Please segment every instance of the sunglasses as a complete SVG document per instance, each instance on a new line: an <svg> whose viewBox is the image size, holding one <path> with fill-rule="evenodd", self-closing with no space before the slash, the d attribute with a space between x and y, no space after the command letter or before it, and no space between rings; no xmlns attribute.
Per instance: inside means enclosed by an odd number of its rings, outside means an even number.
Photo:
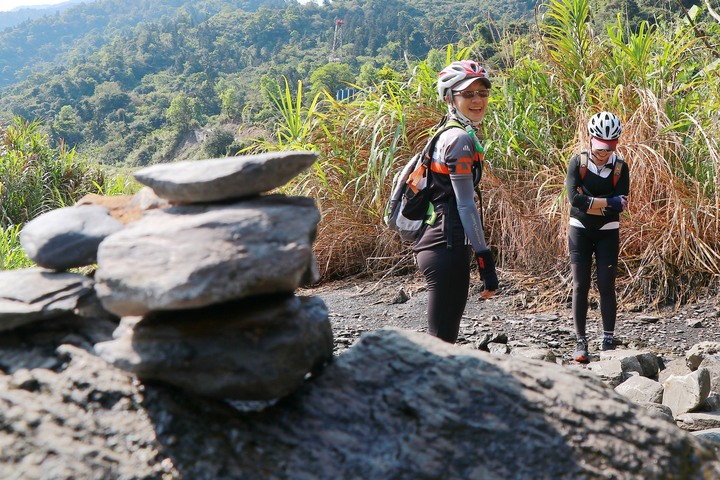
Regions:
<svg viewBox="0 0 720 480"><path fill-rule="evenodd" d="M490 94L490 90L486 89L482 90L476 90L470 91L466 90L462 91L452 91L454 95L458 95L462 97L467 99L471 99L476 96L482 98L487 98Z"/></svg>
<svg viewBox="0 0 720 480"><path fill-rule="evenodd" d="M603 152L607 153L612 152L615 150L613 149L606 149L596 148L592 150L594 150L599 152Z"/></svg>

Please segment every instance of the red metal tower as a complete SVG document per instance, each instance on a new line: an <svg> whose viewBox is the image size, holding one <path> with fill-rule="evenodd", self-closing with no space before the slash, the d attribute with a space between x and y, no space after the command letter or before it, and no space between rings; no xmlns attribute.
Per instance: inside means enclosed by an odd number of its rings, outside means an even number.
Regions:
<svg viewBox="0 0 720 480"><path fill-rule="evenodd" d="M341 61L342 34L342 26L344 25L344 21L336 18L335 25L334 35L331 53L329 59L330 62L337 62Z"/></svg>

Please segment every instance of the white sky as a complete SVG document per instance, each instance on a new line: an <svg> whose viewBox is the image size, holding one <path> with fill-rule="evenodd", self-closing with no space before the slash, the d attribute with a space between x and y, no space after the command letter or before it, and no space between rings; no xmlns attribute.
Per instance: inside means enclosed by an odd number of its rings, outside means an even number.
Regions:
<svg viewBox="0 0 720 480"><path fill-rule="evenodd" d="M0 0L0 11L8 11L18 7L25 6L44 5L59 4L67 0Z"/></svg>

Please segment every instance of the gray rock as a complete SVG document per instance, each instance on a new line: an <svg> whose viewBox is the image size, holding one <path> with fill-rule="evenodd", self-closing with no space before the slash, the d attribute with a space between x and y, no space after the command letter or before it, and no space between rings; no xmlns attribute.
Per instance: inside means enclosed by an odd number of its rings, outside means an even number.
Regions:
<svg viewBox="0 0 720 480"><path fill-rule="evenodd" d="M703 326L703 319L689 319L686 324L690 328L702 328Z"/></svg>
<svg viewBox="0 0 720 480"><path fill-rule="evenodd" d="M702 407L703 411L720 411L720 395L711 391L708 397L705 401ZM712 387L712 379L711 381L711 389Z"/></svg>
<svg viewBox="0 0 720 480"><path fill-rule="evenodd" d="M62 271L71 268L94 264L97 259L97 252L100 242L109 235L122 229L124 225L112 217L106 208L88 205L62 208L45 213L28 222L23 228L20 234L20 241L23 248L28 257L41 267Z"/></svg>
<svg viewBox="0 0 720 480"><path fill-rule="evenodd" d="M259 403L253 412L240 408L234 403L199 397L160 382L141 384L135 377L80 349L65 345L37 352L56 356L54 371L41 368L0 375L0 415L5 426L0 459L0 478L29 480L102 478L224 480L265 478L310 479L420 478L467 479L681 478L688 480L719 478L720 470L710 444L616 395L590 375L547 363L492 356L475 350L447 345L426 335L383 331L365 335L361 342L336 359L297 392L276 403Z"/></svg>
<svg viewBox="0 0 720 480"><path fill-rule="evenodd" d="M691 348L686 354L686 365L693 371L698 368L705 356L711 355L720 354L720 342L706 341L693 345Z"/></svg>
<svg viewBox="0 0 720 480"><path fill-rule="evenodd" d="M616 387L630 378L634 375L640 375L642 371L639 361L633 356L620 359L604 360L596 362L591 362L588 366L588 370L599 376L602 380L612 388Z"/></svg>
<svg viewBox="0 0 720 480"><path fill-rule="evenodd" d="M510 351L510 347L505 343L500 343L491 342L487 346L489 352L494 355L507 355Z"/></svg>
<svg viewBox="0 0 720 480"><path fill-rule="evenodd" d="M167 200L157 196L151 188L147 187L143 187L134 195L129 203L129 208L136 208L143 211L160 208L166 208L170 206Z"/></svg>
<svg viewBox="0 0 720 480"><path fill-rule="evenodd" d="M180 387L197 395L244 400L269 400L287 395L299 387L308 375L332 357L333 346L332 331L324 303L318 298L300 298L293 295L259 297L201 309L151 314L140 321L122 323L116 340L98 343L94 348L100 356L110 363L134 373L143 381L160 380Z"/></svg>
<svg viewBox="0 0 720 480"><path fill-rule="evenodd" d="M720 412L691 412L678 415L675 419L676 422L679 427L685 430L694 431L720 428Z"/></svg>
<svg viewBox="0 0 720 480"><path fill-rule="evenodd" d="M694 436L700 440L703 444L715 450L716 455L720 456L720 428L714 428L710 429L691 432Z"/></svg>
<svg viewBox="0 0 720 480"><path fill-rule="evenodd" d="M615 388L616 392L637 403L661 403L663 395L663 386L658 382L643 376L636 375L629 378Z"/></svg>
<svg viewBox="0 0 720 480"><path fill-rule="evenodd" d="M557 359L552 350L548 348L532 346L528 346L526 347L516 347L511 350L510 355L514 357L519 357L527 359L531 359L555 363Z"/></svg>
<svg viewBox="0 0 720 480"><path fill-rule="evenodd" d="M317 281L318 277L312 246L320 216L314 201L308 198L272 195L226 205L177 207L146 212L142 218L104 240L98 250L98 266L95 276L97 293L105 309L120 316L142 315L150 311L196 308L261 294L291 292L301 286Z"/></svg>
<svg viewBox="0 0 720 480"><path fill-rule="evenodd" d="M685 362L684 358L676 358L666 363L665 368L661 370L658 376L658 380L661 384L665 382L668 378L674 375L677 376L683 376L691 373L692 372L688 367Z"/></svg>
<svg viewBox="0 0 720 480"><path fill-rule="evenodd" d="M75 206L86 205L91 205L100 206L106 208L112 217L124 224L130 223L139 219L145 211L153 209L164 208L172 206L170 202L157 196L149 187L143 187L138 192L133 195L105 196L96 194L88 194L84 196L76 202Z"/></svg>
<svg viewBox="0 0 720 480"><path fill-rule="evenodd" d="M480 335L480 339L474 342L474 345L476 349L487 351L489 350L488 345L491 343L502 343L507 344L508 340L506 332L485 332Z"/></svg>
<svg viewBox="0 0 720 480"><path fill-rule="evenodd" d="M671 408L675 417L681 414L689 412L698 409L705 401L708 397L710 392L710 377L709 372L705 369L698 369L690 374L683 376L670 376L663 384L664 389L663 400L663 404Z"/></svg>
<svg viewBox="0 0 720 480"><path fill-rule="evenodd" d="M359 343L335 359L315 381L307 384L285 401L258 415L243 417L234 427L233 445L244 445L243 454L226 460L262 469L266 478L415 479L419 478L474 479L668 478L701 479L718 476L717 461L694 437L619 396L589 373L577 372L551 363L496 356L473 349L449 345L422 333L386 330L365 334ZM174 458L184 458L182 451L205 451L211 447L210 437L200 441L192 433L195 427L188 422L173 448ZM191 476L196 479L209 479L213 476Z"/></svg>
<svg viewBox="0 0 720 480"><path fill-rule="evenodd" d="M5 271L0 271L0 331L9 330L24 325L42 320L52 319L68 313L76 312L89 298L94 297L93 281L85 276L71 273L62 273L36 268Z"/></svg>
<svg viewBox="0 0 720 480"><path fill-rule="evenodd" d="M54 370L44 368L18 369L11 375L0 375L0 411L5 432L0 453L0 478L31 480L60 479L142 479L179 478L170 460L160 453L162 447L157 439L152 419L145 414L138 414L142 409L142 394L135 386L136 380L129 374L110 367L95 356L81 349L67 345L58 347L57 358L45 357L44 363L52 365Z"/></svg>
<svg viewBox="0 0 720 480"><path fill-rule="evenodd" d="M715 394L720 395L720 355L706 355L703 359L698 368L703 368L707 369L710 375L711 393Z"/></svg>
<svg viewBox="0 0 720 480"><path fill-rule="evenodd" d="M646 409L650 414L669 422L675 424L673 415L672 410L668 407L659 403L651 402L646 402L640 401L635 403Z"/></svg>
<svg viewBox="0 0 720 480"><path fill-rule="evenodd" d="M616 350L600 352L600 360L610 360L615 359L620 361L625 371L632 372L637 372L641 375L650 378L656 378L660 369L658 360L656 354L648 351L643 351L631 349L618 349Z"/></svg>
<svg viewBox="0 0 720 480"><path fill-rule="evenodd" d="M295 152L274 152L256 155L195 161L189 161L155 165L136 171L133 175L139 182L152 188L158 196L174 202L193 203L209 202L241 198L268 192L282 186L312 165L318 159L318 152Z"/></svg>

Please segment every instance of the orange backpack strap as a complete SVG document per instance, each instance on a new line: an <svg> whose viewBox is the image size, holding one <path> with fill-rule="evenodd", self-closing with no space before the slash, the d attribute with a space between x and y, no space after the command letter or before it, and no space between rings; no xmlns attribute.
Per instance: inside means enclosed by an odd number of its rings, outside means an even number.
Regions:
<svg viewBox="0 0 720 480"><path fill-rule="evenodd" d="M579 156L579 167L580 177L581 181L583 181L587 172L587 168L589 156L589 153L586 151L582 151ZM624 159L618 156L616 159L613 172L613 188L615 188L621 176L622 171L622 167L624 163Z"/></svg>
<svg viewBox="0 0 720 480"><path fill-rule="evenodd" d="M621 157L616 157L615 166L614 164L613 181L613 188L615 188L616 187L621 175L622 169L622 167L624 163L624 159Z"/></svg>
<svg viewBox="0 0 720 480"><path fill-rule="evenodd" d="M587 151L581 151L579 157L579 164L578 162L580 177L581 181L584 181L585 175L586 177L588 163L589 155Z"/></svg>

